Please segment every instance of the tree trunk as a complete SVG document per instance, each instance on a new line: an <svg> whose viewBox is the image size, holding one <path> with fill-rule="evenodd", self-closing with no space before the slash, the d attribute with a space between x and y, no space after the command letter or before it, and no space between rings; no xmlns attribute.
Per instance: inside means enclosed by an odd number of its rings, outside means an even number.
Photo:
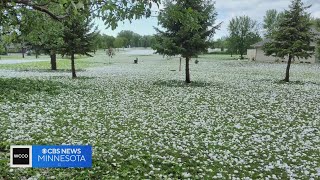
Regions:
<svg viewBox="0 0 320 180"><path fill-rule="evenodd" d="M289 59L287 65L286 72L286 76L284 80L285 82L289 82L290 73L290 69L291 65L292 57L293 56L289 55Z"/></svg>
<svg viewBox="0 0 320 180"><path fill-rule="evenodd" d="M241 60L244 59L242 51L240 54L240 58Z"/></svg>
<svg viewBox="0 0 320 180"><path fill-rule="evenodd" d="M184 82L189 83L191 83L190 76L190 70L189 65L190 57L186 57L186 81Z"/></svg>
<svg viewBox="0 0 320 180"><path fill-rule="evenodd" d="M24 47L22 47L21 51L22 49L22 58L25 58L24 49Z"/></svg>
<svg viewBox="0 0 320 180"><path fill-rule="evenodd" d="M50 53L51 63L51 70L57 70L56 55L55 51L53 50L52 49Z"/></svg>
<svg viewBox="0 0 320 180"><path fill-rule="evenodd" d="M182 58L180 56L180 58L179 71L181 71L182 67L181 69L182 65Z"/></svg>
<svg viewBox="0 0 320 180"><path fill-rule="evenodd" d="M72 53L71 56L71 66L72 74L72 78L76 78L77 76L76 77L75 63L74 53Z"/></svg>

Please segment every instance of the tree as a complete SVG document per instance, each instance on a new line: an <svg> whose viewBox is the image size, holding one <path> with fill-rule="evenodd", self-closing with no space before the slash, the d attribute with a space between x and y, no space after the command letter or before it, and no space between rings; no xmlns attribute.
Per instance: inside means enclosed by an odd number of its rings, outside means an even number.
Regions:
<svg viewBox="0 0 320 180"><path fill-rule="evenodd" d="M24 39L32 48L32 49L36 51L36 57L39 53L39 51L43 51L45 53L50 55L51 70L57 70L56 54L61 48L63 44L62 34L63 32L63 27L61 22L55 21L51 19L48 15L35 11L24 10L22 16L22 22L20 26L22 26L24 30L23 33ZM50 8L53 9L53 7Z"/></svg>
<svg viewBox="0 0 320 180"><path fill-rule="evenodd" d="M237 47L237 43L233 43L236 42L237 42L237 40L235 36L227 36L226 41L226 46L228 50L227 49L228 54L229 52L232 58L234 54L238 54Z"/></svg>
<svg viewBox="0 0 320 180"><path fill-rule="evenodd" d="M113 29L117 27L119 21L127 20L138 19L142 17L150 17L152 4L154 3L158 5L160 2L160 0L147 0L143 1L139 0L132 0L129 2L125 1L111 0L106 1L96 0L37 0L0 0L0 19L4 19L2 17L11 18L10 13L6 13L9 11L15 11L21 7L25 7L30 10L34 10L48 14L51 17L56 20L62 20L66 18L70 15L69 10L71 9L75 10L74 13L78 10L84 9L84 5L90 8L90 13L95 17L99 17L101 18L106 22L104 23ZM60 5L64 11L55 12L49 9L48 7L54 5Z"/></svg>
<svg viewBox="0 0 320 180"><path fill-rule="evenodd" d="M138 34L132 31L128 30L124 30L120 32L119 33L117 37L122 37L126 39L124 46L127 47L139 47L139 42L141 38L142 37Z"/></svg>
<svg viewBox="0 0 320 180"><path fill-rule="evenodd" d="M103 38L104 43L105 43L103 48L110 48L114 47L114 45L115 37L106 35L104 35Z"/></svg>
<svg viewBox="0 0 320 180"><path fill-rule="evenodd" d="M148 35L144 35L146 36L142 36L140 39L140 46L145 48L150 47L151 47L155 44L155 40L154 36Z"/></svg>
<svg viewBox="0 0 320 180"><path fill-rule="evenodd" d="M92 31L91 18L89 18L89 11L85 10L80 14L75 14L71 16L68 17L68 20L64 20L63 25L64 25L63 38L64 42L64 46L62 49L62 54L65 55L70 55L71 57L71 62L72 78L76 78L77 77L75 67L75 54L77 54L91 56L88 52L92 52L93 46L93 42L95 38L96 32L89 32Z"/></svg>
<svg viewBox="0 0 320 180"><path fill-rule="evenodd" d="M53 19L58 21L65 22L73 18L72 16L75 14L81 15L84 9L87 8L92 17L97 17L102 18L107 26L113 29L117 27L119 21L137 19L144 17L150 17L151 13L152 4L154 3L158 5L161 0L148 0L144 1L138 0L132 0L129 2L125 1L111 0L106 1L96 0L54 0L56 1L48 0L0 0L0 19L1 25L6 24L6 26L14 26L20 24L15 20L19 19L17 11L23 8L29 11L36 11L44 13L48 15ZM55 11L49 8L55 6L61 7L59 11ZM6 29L6 33L13 32ZM22 43L22 47L25 45Z"/></svg>
<svg viewBox="0 0 320 180"><path fill-rule="evenodd" d="M6 45L4 41L2 36L1 35L0 33L0 55L6 55L7 54L6 49L5 45L6 47Z"/></svg>
<svg viewBox="0 0 320 180"><path fill-rule="evenodd" d="M214 5L211 1L201 0L176 0L172 1L165 2L165 8L158 17L159 23L165 31L156 28L157 34L155 37L157 41L156 45L153 47L157 53L170 56L176 55L180 55L185 58L186 64L186 76L185 83L191 83L190 77L190 73L189 64L191 57L198 55L199 53L207 51L209 44L209 38L213 36L216 30L221 25L214 26L217 15L215 10Z"/></svg>
<svg viewBox="0 0 320 180"><path fill-rule="evenodd" d="M124 47L126 42L127 42L127 39L123 37L118 37L114 40L113 44L114 48L120 48Z"/></svg>
<svg viewBox="0 0 320 180"><path fill-rule="evenodd" d="M142 36L136 33L134 33L131 41L131 45L129 46L134 47L141 47L142 46L140 42L141 42L141 40Z"/></svg>
<svg viewBox="0 0 320 180"><path fill-rule="evenodd" d="M226 46L227 48L227 37L224 37L220 38L213 42L213 47L216 48L220 48L222 53L223 51L224 53Z"/></svg>
<svg viewBox="0 0 320 180"><path fill-rule="evenodd" d="M95 36L93 37L95 37L92 44L93 44L93 47L92 47L95 55L96 51L102 47L104 42L103 43L103 38L101 34L99 33L101 32L96 32Z"/></svg>
<svg viewBox="0 0 320 180"><path fill-rule="evenodd" d="M17 10L19 10L19 8L24 8L30 10L34 10L45 13L51 17L56 20L60 20L68 15L66 13L60 14L56 14L52 11L48 9L48 6L61 4L61 5L65 4L64 8L67 8L67 4L71 5L72 1L74 4L74 0L59 0L55 1L43 0L1 0L0 5L0 9L1 15L0 13L0 18L5 18L12 17L13 12ZM11 13L9 14L6 12L10 11Z"/></svg>
<svg viewBox="0 0 320 180"><path fill-rule="evenodd" d="M311 19L311 21L315 30L316 31L318 35L316 41L317 43L316 56L319 60L320 58L320 34L319 36L320 32L320 18L313 18L315 19Z"/></svg>
<svg viewBox="0 0 320 180"><path fill-rule="evenodd" d="M280 14L277 10L273 9L267 11L265 16L264 17L263 23L263 27L265 30L265 34L264 34L267 38L271 37L273 32L277 31L279 24L283 17L283 13L281 11Z"/></svg>
<svg viewBox="0 0 320 180"><path fill-rule="evenodd" d="M229 33L229 37L228 40L231 45L231 47L230 47L233 51L237 51L240 55L241 59L244 59L243 55L247 52L247 49L249 49L251 45L261 40L258 29L258 25L256 21L252 20L250 17L246 16L240 16L242 17L237 17L232 19L229 24L228 29Z"/></svg>
<svg viewBox="0 0 320 180"><path fill-rule="evenodd" d="M100 32L97 32L94 40L94 49L98 50L99 49L106 49L111 48L113 47L113 43L115 39L113 36L109 36L104 34L100 34Z"/></svg>
<svg viewBox="0 0 320 180"><path fill-rule="evenodd" d="M272 34L271 42L265 44L264 49L266 55L272 55L277 57L284 58L288 56L288 61L286 71L286 75L284 81L289 83L290 69L292 59L297 58L307 58L312 56L314 50L311 46L311 42L313 41L313 34L311 31L311 26L310 15L305 11L310 7L304 7L302 0L293 0L291 5L289 6L289 10L285 10L283 20L280 22L278 31Z"/></svg>

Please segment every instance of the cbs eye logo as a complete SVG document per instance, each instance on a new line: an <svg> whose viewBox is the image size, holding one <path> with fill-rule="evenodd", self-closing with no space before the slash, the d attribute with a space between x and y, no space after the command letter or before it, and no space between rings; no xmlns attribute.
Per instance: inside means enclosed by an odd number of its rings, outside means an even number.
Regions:
<svg viewBox="0 0 320 180"><path fill-rule="evenodd" d="M32 146L10 146L10 167L32 167Z"/></svg>

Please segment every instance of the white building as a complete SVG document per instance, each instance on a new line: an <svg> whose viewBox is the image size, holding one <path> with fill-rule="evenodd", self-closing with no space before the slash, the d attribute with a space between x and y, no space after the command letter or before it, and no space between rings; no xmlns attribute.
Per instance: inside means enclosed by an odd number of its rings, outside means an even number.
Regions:
<svg viewBox="0 0 320 180"><path fill-rule="evenodd" d="M268 39L266 39L262 41L252 45L253 49L248 49L247 52L247 58L250 60L261 62L286 62L288 61L288 57L285 57L284 59L272 56L266 56L263 50L263 45L271 41ZM304 59L299 59L295 58L293 62L298 63L314 63L319 62L317 58L316 59L316 54L314 51L313 54L310 58ZM313 29L312 30L315 34L316 32L316 37L318 38L320 37L320 33ZM316 49L316 43L314 42L310 44Z"/></svg>

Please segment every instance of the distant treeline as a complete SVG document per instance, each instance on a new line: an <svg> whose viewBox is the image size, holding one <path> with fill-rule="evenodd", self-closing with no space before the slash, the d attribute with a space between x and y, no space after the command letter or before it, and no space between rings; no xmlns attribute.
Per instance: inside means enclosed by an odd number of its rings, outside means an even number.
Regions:
<svg viewBox="0 0 320 180"><path fill-rule="evenodd" d="M95 41L96 49L116 48L120 48L139 47L150 47L155 43L155 39L154 36L150 35L143 35L145 36L139 35L139 34L129 30L124 30L119 33L116 37L103 34L98 34Z"/></svg>
<svg viewBox="0 0 320 180"><path fill-rule="evenodd" d="M96 32L96 33L93 40L93 49L96 50L100 49L117 48L141 47L150 47L155 43L155 39L153 35L139 35L139 34L129 30L122 30L116 37L108 35L102 34L100 32ZM6 46L1 43L0 44L0 55L4 55L8 53L21 53L23 49L28 55L29 50L33 50L32 52L34 52L34 48L26 42L24 48L22 48L21 43L22 42L12 42L11 44Z"/></svg>

